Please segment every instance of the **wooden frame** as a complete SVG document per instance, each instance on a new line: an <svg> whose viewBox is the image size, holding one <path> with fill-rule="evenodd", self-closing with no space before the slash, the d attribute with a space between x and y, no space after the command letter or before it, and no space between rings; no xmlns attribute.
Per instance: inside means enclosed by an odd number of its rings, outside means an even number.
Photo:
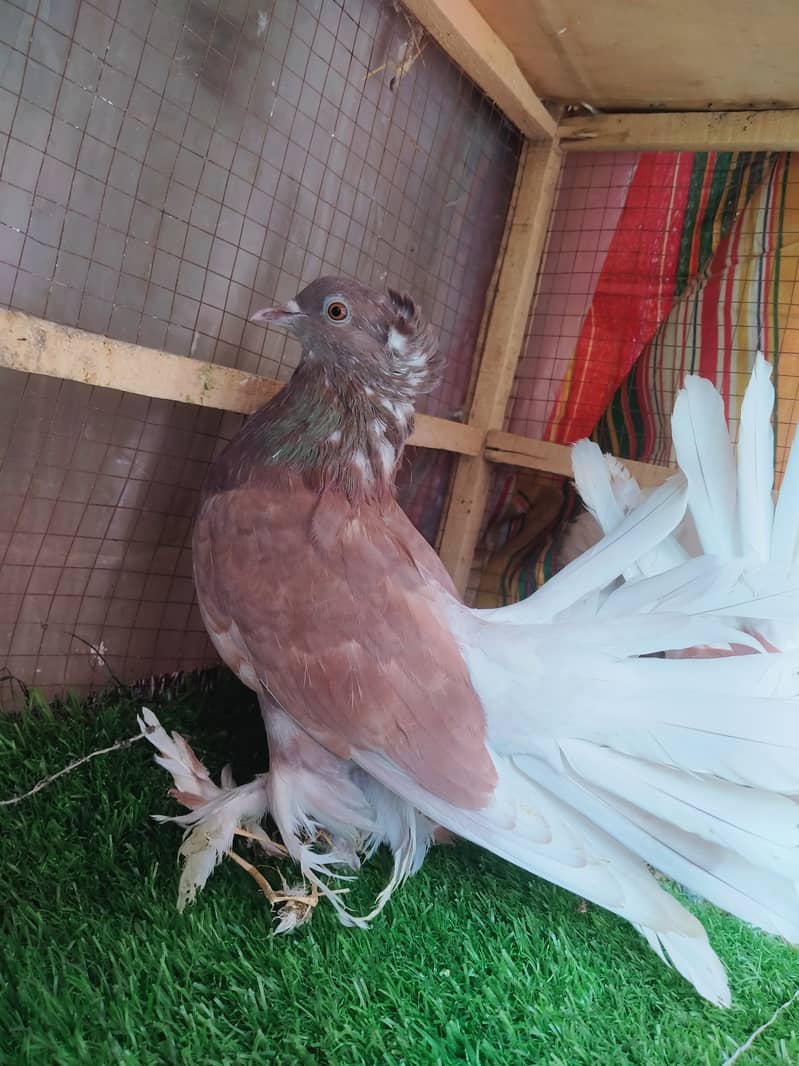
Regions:
<svg viewBox="0 0 799 1066"><path fill-rule="evenodd" d="M636 151L785 151L795 149L799 143L799 109L787 110L602 114L563 118L559 124L558 135L561 146L567 152Z"/></svg>
<svg viewBox="0 0 799 1066"><path fill-rule="evenodd" d="M0 309L0 367L134 393L141 395L245 414L252 413L279 392L284 383L227 367L107 338L33 317L21 312ZM483 451L484 435L469 425L419 414L411 443L417 446L451 451L463 456L479 456Z"/></svg>
<svg viewBox="0 0 799 1066"><path fill-rule="evenodd" d="M108 338L9 309L0 309L0 367L170 401L190 404L236 413L251 414L280 391L284 383L224 366ZM480 426L501 417L494 381L499 357L515 350L513 344L498 348L478 380L472 409L477 421L467 424L419 413L410 442L414 446L452 452L463 462L467 488L461 490L460 508L469 507L478 525L459 522L450 528L461 538L468 528L475 538L485 498L477 499L477 491L488 492L488 463L502 463L568 475L571 471L570 448ZM498 321L485 346L498 343L500 329L518 328L521 317L508 312L502 292L498 291L490 321ZM629 464L644 485L658 482L669 471L646 463ZM508 376L512 359L508 357L503 388L507 393L513 380ZM468 480L481 466L486 468L478 484ZM469 552L460 547L463 559L470 562ZM478 460L477 468L467 464Z"/></svg>
<svg viewBox="0 0 799 1066"><path fill-rule="evenodd" d="M499 430L490 430L486 435L482 457L489 463L499 463L526 469L533 469L569 477L572 473L571 450L569 446L539 440ZM643 462L624 459L624 464L643 487L653 487L661 483L675 472L672 468Z"/></svg>
<svg viewBox="0 0 799 1066"><path fill-rule="evenodd" d="M542 145L527 144L521 156L514 199L509 213L503 259L499 268L493 300L486 311L486 329L467 423L484 434L504 425L506 410L523 344L528 315L533 299L560 167L560 151L555 141ZM485 454L475 458L458 460L439 537L439 552L459 591L464 594L470 573L490 488L490 470Z"/></svg>
<svg viewBox="0 0 799 1066"><path fill-rule="evenodd" d="M557 129L556 121L542 103L520 70L511 50L501 40L469 0L403 0L404 5L459 66L500 108L525 135L533 139L554 139Z"/></svg>
<svg viewBox="0 0 799 1066"><path fill-rule="evenodd" d="M737 111L690 113L600 114L555 120L522 73L511 51L469 0L403 0L409 11L527 138L520 161L515 194L481 332L482 341L467 424L419 415L411 444L456 453L458 463L439 537L441 555L462 592L466 587L488 495L491 464L500 463L570 475L570 448L504 432L506 409L523 344L557 183L561 153L624 150L789 150L799 145L799 110ZM46 322L18 312L0 310L0 366L183 402L248 414L281 389L281 383L201 361L147 349ZM663 480L669 470L647 464L628 463L641 483L649 486Z"/></svg>

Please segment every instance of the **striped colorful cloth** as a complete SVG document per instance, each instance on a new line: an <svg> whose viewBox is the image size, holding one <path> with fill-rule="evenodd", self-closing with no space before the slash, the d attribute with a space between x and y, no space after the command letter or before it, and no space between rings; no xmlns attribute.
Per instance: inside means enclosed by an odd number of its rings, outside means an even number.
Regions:
<svg viewBox="0 0 799 1066"><path fill-rule="evenodd" d="M760 349L775 365L778 397L777 466L783 465L799 389L799 321L791 322L799 237L799 162L786 153L643 154L629 188L627 199L545 428L544 438L566 444L590 435L606 450L623 457L666 463L672 462L669 421L674 398L686 373L697 372L712 379L721 391L734 426L754 354ZM485 544L487 554L476 602L482 606L511 602L530 592L552 574L559 531L580 505L568 480L545 475L507 472L498 482L498 505L488 522Z"/></svg>
<svg viewBox="0 0 799 1066"><path fill-rule="evenodd" d="M627 457L667 464L671 459L669 420L672 403L686 373L696 372L713 380L724 396L730 418L736 423L740 403L755 352L761 350L773 361L779 375L779 340L790 298L780 301L780 272L784 214L790 183L790 157L783 155L744 162L740 157L729 171L736 171L729 197L717 204L718 238L710 232L710 219L703 223L704 235L694 233L694 245L704 238L709 250L698 258L698 272L677 277L677 298L673 307L615 391L592 434L604 449ZM736 223L731 225L734 198Z"/></svg>

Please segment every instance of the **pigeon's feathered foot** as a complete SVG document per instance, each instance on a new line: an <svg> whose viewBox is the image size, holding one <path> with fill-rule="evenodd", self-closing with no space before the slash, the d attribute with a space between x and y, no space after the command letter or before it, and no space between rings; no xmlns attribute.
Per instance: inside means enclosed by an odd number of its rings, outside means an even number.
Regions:
<svg viewBox="0 0 799 1066"><path fill-rule="evenodd" d="M319 899L318 887L312 883L309 894L306 884L289 887L281 874L282 892L275 891L257 867L232 849L233 838L239 837L258 845L270 856L285 858L289 855L288 849L271 838L256 820L266 815L268 796L266 774L245 786L236 787L228 770L224 771L222 787L216 786L184 737L176 733L168 735L151 711L144 708L140 724L159 753L155 760L172 774L174 786L169 793L192 813L171 819L157 816L158 820L171 820L189 827L179 853L185 860L179 891L179 908L192 901L214 868L225 855L251 875L280 917L276 932L287 932L308 921Z"/></svg>
<svg viewBox="0 0 799 1066"><path fill-rule="evenodd" d="M273 908L279 912L280 920L275 930L276 933L288 932L309 921L320 898L319 891L316 885L312 883L309 895L305 885L289 886L281 874L282 892L277 892L255 866L231 849L226 854L253 878Z"/></svg>
<svg viewBox="0 0 799 1066"><path fill-rule="evenodd" d="M269 846L265 849L270 854L276 854L284 858L288 856L288 851L282 844L274 840L261 830L257 832L239 827L234 830L234 835L259 843L263 845L265 836Z"/></svg>
<svg viewBox="0 0 799 1066"><path fill-rule="evenodd" d="M261 776L245 785L237 787L228 766L222 771L220 787L213 782L207 769L197 757L184 737L177 733L168 734L150 709L144 707L138 724L157 751L156 761L171 774L174 785L169 794L190 811L177 817L155 816L157 821L173 821L187 828L179 853L184 862L178 893L178 909L183 910L187 903L192 902L224 855L231 855L234 836L241 836L258 843L267 854L276 857L285 857L287 849L271 839L260 824L266 813L268 801L265 776Z"/></svg>
<svg viewBox="0 0 799 1066"><path fill-rule="evenodd" d="M151 710L144 708L138 723L158 752L155 761L172 775L174 786L168 793L190 810L188 814L171 817L156 815L157 821L172 821L187 828L179 853L184 862L178 890L178 910L183 910L204 886L216 866L227 856L251 876L280 916L275 932L288 932L309 921L321 896L328 898L343 924L364 927L381 911L400 882L417 870L437 830L429 821L359 771L328 753L293 725L287 717L264 698L262 703L270 741L270 771L239 787L226 767L218 787L182 735L165 731ZM335 870L344 867L356 871L381 843L388 844L394 856L394 873L367 916L352 915L341 898L349 888L330 886L329 880L349 880L349 876ZM235 836L259 845L271 858L290 858L299 864L302 882L290 886L281 875L281 890L274 889L257 867L232 849ZM284 843L275 842L260 825L269 812L274 819ZM299 761L287 766L285 757L287 745ZM330 785L330 791L320 788L316 776Z"/></svg>

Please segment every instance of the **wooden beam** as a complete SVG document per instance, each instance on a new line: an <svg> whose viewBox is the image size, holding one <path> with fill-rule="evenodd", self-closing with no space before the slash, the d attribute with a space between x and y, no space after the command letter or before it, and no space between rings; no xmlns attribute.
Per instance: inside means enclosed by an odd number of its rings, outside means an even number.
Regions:
<svg viewBox="0 0 799 1066"><path fill-rule="evenodd" d="M0 367L158 398L245 414L253 413L283 387L282 383L222 366L114 340L33 317L22 312L0 309ZM570 447L497 430L482 431L475 426L418 414L416 429L410 441L416 446L449 451L462 455L465 463L482 456L489 463L500 463L571 476ZM625 460L625 464L642 485L657 485L673 472L670 468ZM486 379L484 375L478 385L484 391ZM495 417L496 410L487 412L486 417Z"/></svg>
<svg viewBox="0 0 799 1066"><path fill-rule="evenodd" d="M234 369L135 345L39 319L17 311L0 309L0 367L106 387L146 396L246 414L252 413L279 392L283 383ZM449 451L474 458L482 453L484 433L474 427L432 416L418 415L410 443L416 446Z"/></svg>
<svg viewBox="0 0 799 1066"><path fill-rule="evenodd" d="M747 151L790 151L799 148L799 109L792 110L600 114L577 118L572 117L561 120L558 129L561 147L568 152L629 151L703 151L724 150Z"/></svg>
<svg viewBox="0 0 799 1066"><path fill-rule="evenodd" d="M572 477L571 450L569 446L527 438L519 435L501 431L492 430L487 433L484 456L489 462L505 464L523 468L539 470L568 477ZM657 486L677 471L673 468L624 459L623 464L643 487Z"/></svg>
<svg viewBox="0 0 799 1066"><path fill-rule="evenodd" d="M520 160L515 198L509 213L507 239L492 305L486 311L487 325L468 423L482 433L502 427L517 365L523 348L526 326L534 295L559 173L561 156L557 144L537 145L527 143ZM484 458L460 459L454 476L439 539L440 554L461 594L466 589L490 488L491 468Z"/></svg>
<svg viewBox="0 0 799 1066"><path fill-rule="evenodd" d="M513 54L469 0L403 0L403 4L454 61L527 137L535 140L550 139L556 134L557 123L544 106L522 73Z"/></svg>

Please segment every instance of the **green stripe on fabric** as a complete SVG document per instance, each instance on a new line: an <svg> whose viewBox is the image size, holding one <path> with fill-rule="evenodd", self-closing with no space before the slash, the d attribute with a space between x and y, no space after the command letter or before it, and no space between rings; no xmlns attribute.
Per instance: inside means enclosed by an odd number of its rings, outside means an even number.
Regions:
<svg viewBox="0 0 799 1066"><path fill-rule="evenodd" d="M751 153L743 152L734 156L734 173L730 185L730 193L722 210L721 230L722 236L727 235L735 219L743 181L750 165Z"/></svg>
<svg viewBox="0 0 799 1066"><path fill-rule="evenodd" d="M784 219L791 157L791 153L784 153L781 157L777 156L774 163L775 167L782 165L782 170L776 236L773 249L774 271L772 282L773 343L770 355L773 368L773 378L776 396L779 396L779 358L780 352L779 315L779 290L781 257L784 238ZM778 461L777 450L778 436L775 431L773 439L775 467Z"/></svg>
<svg viewBox="0 0 799 1066"><path fill-rule="evenodd" d="M635 435L635 442L632 457L637 458L644 453L646 440L645 431L646 427L644 414L646 402L642 402L641 387L641 379L637 365L632 368L630 373L629 402L630 417Z"/></svg>
<svg viewBox="0 0 799 1066"><path fill-rule="evenodd" d="M696 153L693 160L679 253L678 263L675 281L675 296L679 296L684 290L690 280L690 265L692 244L708 161L708 153Z"/></svg>
<svg viewBox="0 0 799 1066"><path fill-rule="evenodd" d="M749 171L748 176L746 195L747 202L763 180L766 160L768 159L770 153L753 153L751 157L751 167Z"/></svg>
<svg viewBox="0 0 799 1066"><path fill-rule="evenodd" d="M727 181L733 157L731 153L718 153L711 178L708 198L700 225L700 231L698 269L701 272L711 257L714 249L713 245L715 224L722 204L722 198L727 186Z"/></svg>
<svg viewBox="0 0 799 1066"><path fill-rule="evenodd" d="M791 160L791 153L785 153L781 160L778 156L774 162L775 167L782 165L782 171L776 234L773 250L774 264L774 271L772 284L773 344L772 361L774 366L775 382L777 377L780 347L779 324L779 291L781 256L784 238L784 221L788 182L788 176Z"/></svg>

